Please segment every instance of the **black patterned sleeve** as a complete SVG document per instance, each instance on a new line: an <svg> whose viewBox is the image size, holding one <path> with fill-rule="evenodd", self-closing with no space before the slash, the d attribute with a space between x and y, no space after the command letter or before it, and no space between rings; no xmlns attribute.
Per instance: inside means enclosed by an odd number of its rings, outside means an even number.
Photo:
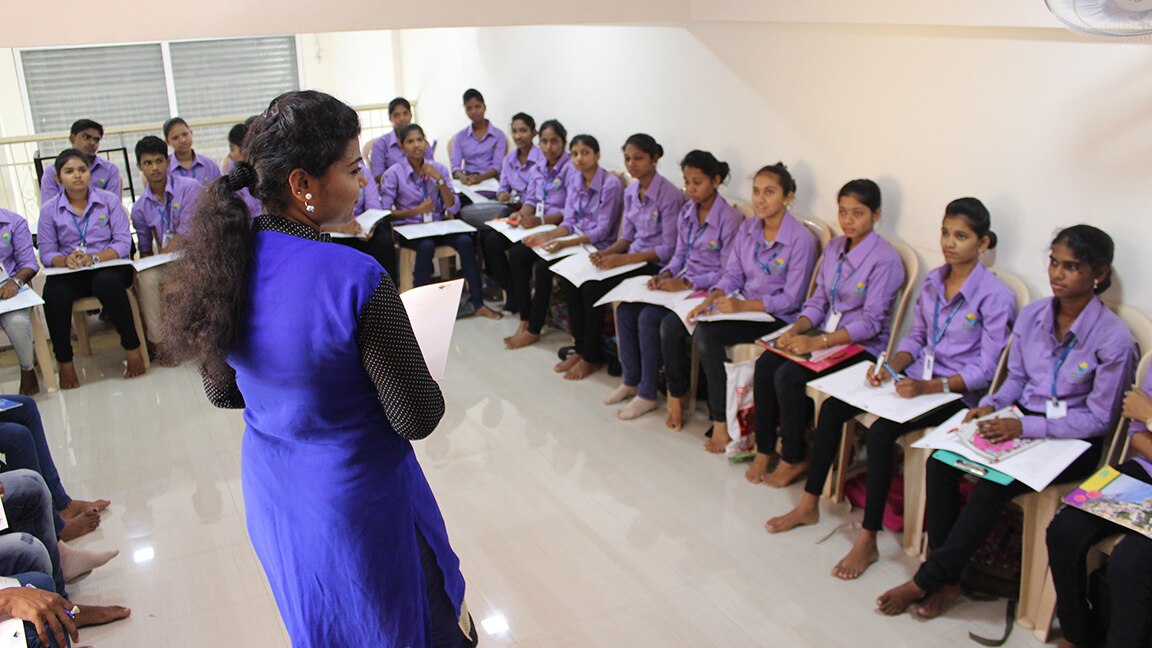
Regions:
<svg viewBox="0 0 1152 648"><path fill-rule="evenodd" d="M216 380L202 374L202 380L207 397L211 404L217 408L234 409L245 409L245 401L235 381L235 374L233 373L230 380L224 382Z"/></svg>
<svg viewBox="0 0 1152 648"><path fill-rule="evenodd" d="M376 388L379 400L392 427L401 436L410 440L423 439L433 432L444 414L445 404L439 387L431 376L413 331L406 311L390 278L385 275L364 307L358 320L357 341L363 365Z"/></svg>

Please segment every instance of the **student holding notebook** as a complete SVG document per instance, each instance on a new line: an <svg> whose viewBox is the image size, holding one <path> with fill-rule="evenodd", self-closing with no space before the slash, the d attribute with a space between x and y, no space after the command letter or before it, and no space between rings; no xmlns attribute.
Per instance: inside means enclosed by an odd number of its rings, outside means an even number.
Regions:
<svg viewBox="0 0 1152 648"><path fill-rule="evenodd" d="M710 153L695 150L688 153L681 164L687 201L675 217L675 249L662 270L648 282L648 289L673 292L708 288L719 280L723 269L724 257L729 253L737 231L743 221L742 216L719 196L718 189L724 180L720 164ZM616 310L616 325L620 358L623 370L623 383L603 400L608 405L632 399L617 412L620 419L630 420L656 408L658 379L662 366L667 380L669 403L676 399L678 409L689 387L691 338L679 316L663 306L644 303L621 303Z"/></svg>
<svg viewBox="0 0 1152 648"><path fill-rule="evenodd" d="M1152 539L1108 520L1068 505L1057 514L1047 531L1049 562L1056 591L1056 612L1063 635L1062 648L1073 648L1093 645L1105 639L1101 627L1102 622L1107 624L1106 646L1113 648L1147 646L1152 645L1152 617L1148 613L1152 608ZM1141 388L1129 392L1123 403L1123 417L1130 419L1130 459L1117 468L1120 472L1142 482L1152 483L1152 404L1152 374ZM1117 533L1124 537L1114 547L1108 560L1107 579L1111 596L1111 613L1106 620L1089 607L1086 558L1091 546Z"/></svg>
<svg viewBox="0 0 1152 648"><path fill-rule="evenodd" d="M806 302L792 326L776 341L777 347L795 355L805 355L835 346L855 343L864 347L867 357L875 358L885 346L889 335L890 313L896 294L905 278L903 265L898 252L873 229L881 217L881 191L874 181L859 178L844 185L838 195L838 221L844 235L831 240L824 252L815 290ZM778 419L782 445L781 460L774 471L764 476L763 483L773 487L784 487L806 472L808 464L804 431L812 414L813 404L805 393L805 384L821 374L769 351L757 359L754 382L757 451L763 463L775 452ZM841 368L839 364L823 373Z"/></svg>
<svg viewBox="0 0 1152 648"><path fill-rule="evenodd" d="M844 579L856 579L878 558L877 537L890 488L894 448L898 439L909 432L939 425L963 408L974 406L992 381L1002 349L1007 345L1016 310L1015 297L1010 288L979 263L983 253L996 245L987 208L976 198L960 198L946 205L939 239L946 264L927 273L914 309L912 326L888 364L877 372L872 364L867 375L875 387L894 379L889 369L903 375L894 386L899 395L908 398L935 393L962 393L966 396L904 424L881 418L866 431L867 495L863 524L851 551L833 568L832 575ZM788 514L767 520L766 529L774 534L819 521L819 499L841 441L843 424L862 410L831 397L821 405L802 501ZM767 456L759 453L745 476L753 483L766 476Z"/></svg>
<svg viewBox="0 0 1152 648"><path fill-rule="evenodd" d="M776 321L734 321L700 322L693 336L707 384L712 436L704 446L709 452L723 453L730 440L727 422L727 382L724 366L727 346L750 342L795 320L806 293L819 252L818 239L787 210L795 197L796 182L783 162L761 168L753 179L753 206L755 217L744 221L736 235L722 277L712 288L704 302L688 315L693 320L712 312L728 314L746 312L771 314ZM683 423L682 399L670 399L668 425L678 431ZM716 204L722 209L734 209L719 197ZM722 177L727 177L728 165L720 162Z"/></svg>
<svg viewBox="0 0 1152 648"><path fill-rule="evenodd" d="M1078 225L1059 231L1051 246L1048 274L1053 296L1038 300L1022 310L1013 330L1007 378L998 391L982 398L979 406L968 413L969 420L1015 404L1024 414L1023 418L1007 417L979 421L979 435L992 444L1016 439L1077 438L1090 442L1090 447L1053 480L1053 484L1083 480L1097 468L1107 433L1113 430L1120 413L1124 387L1131 384L1136 360L1135 344L1126 324L1096 297L1110 286L1114 245L1109 235L1092 226ZM929 537L930 556L911 580L882 594L876 604L885 614L899 614L912 605L917 615L928 619L939 615L945 603L959 596L961 571L998 521L1003 507L1014 498L1033 491L1019 480L1005 485L980 478L962 511L959 507L959 482L966 473L935 458L927 463L925 528Z"/></svg>

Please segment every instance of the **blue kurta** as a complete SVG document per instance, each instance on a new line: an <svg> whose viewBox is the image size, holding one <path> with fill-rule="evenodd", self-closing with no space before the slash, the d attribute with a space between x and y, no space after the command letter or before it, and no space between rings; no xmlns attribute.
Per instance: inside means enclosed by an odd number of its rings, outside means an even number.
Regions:
<svg viewBox="0 0 1152 648"><path fill-rule="evenodd" d="M429 646L429 615L417 533L426 539L444 576L444 587L459 616L463 608L464 582L438 506L408 440L397 434L404 416L423 417L429 432L435 425L413 400L441 399L426 388L414 398L405 384L432 385L417 349L398 364L392 344L415 343L392 284L376 260L350 248L334 244L296 224L264 216L257 223L247 310L240 338L229 357L244 404L246 428L242 446L242 482L249 536L264 568L294 646ZM380 340L385 328L385 349L365 349L368 340ZM370 304L393 303L392 310L374 308ZM369 310L386 317L368 317Z"/></svg>

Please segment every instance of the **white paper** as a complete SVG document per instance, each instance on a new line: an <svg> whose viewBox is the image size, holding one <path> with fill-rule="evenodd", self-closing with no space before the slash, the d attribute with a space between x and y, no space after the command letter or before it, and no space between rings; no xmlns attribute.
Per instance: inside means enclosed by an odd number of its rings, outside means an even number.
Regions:
<svg viewBox="0 0 1152 648"><path fill-rule="evenodd" d="M499 192L499 181L493 177L486 180L474 185L468 186L459 181L454 182L454 186L460 194L467 196L473 203L495 202L495 199L490 199L478 193L479 191Z"/></svg>
<svg viewBox="0 0 1152 648"><path fill-rule="evenodd" d="M166 264L178 258L178 253L160 253L131 262L137 272L142 272L151 268Z"/></svg>
<svg viewBox="0 0 1152 648"><path fill-rule="evenodd" d="M564 259L551 266L552 272L567 279L574 285L578 287L587 281L602 280L617 276L644 267L646 263L636 263L623 265L609 269L599 269L590 261L590 255L574 255Z"/></svg>
<svg viewBox="0 0 1152 648"><path fill-rule="evenodd" d="M43 273L46 277L50 276L89 271L101 268L117 266L133 265L133 260L117 258L112 260L102 261L97 265L73 269L65 267L52 267L44 268Z"/></svg>
<svg viewBox="0 0 1152 648"><path fill-rule="evenodd" d="M538 256L545 260L554 260L578 254L586 255L596 251L593 246L586 244L565 247L553 252L549 252L544 249L545 245L536 246L532 248ZM556 241L565 241L577 238L579 235L576 234L552 240Z"/></svg>
<svg viewBox="0 0 1152 648"><path fill-rule="evenodd" d="M1037 491L1043 490L1090 446L1089 442L1079 439L1044 439L1024 451L991 465L994 469L1010 476ZM918 448L948 450L983 466L986 460L959 439L963 419L969 410L962 410L912 445Z"/></svg>
<svg viewBox="0 0 1152 648"><path fill-rule="evenodd" d="M455 321L457 314L464 281L459 279L452 281L426 285L411 289L400 295L431 376L439 383L443 379Z"/></svg>
<svg viewBox="0 0 1152 648"><path fill-rule="evenodd" d="M364 236L369 236L377 223L391 214L390 210L370 209L365 211L354 219L359 224ZM354 235L338 232L327 232L331 238L354 238Z"/></svg>
<svg viewBox="0 0 1152 648"><path fill-rule="evenodd" d="M744 311L732 313L723 313L716 309L701 315L697 318L699 322L734 321L769 322L773 322L777 320L771 315L765 312L759 311Z"/></svg>
<svg viewBox="0 0 1152 648"><path fill-rule="evenodd" d="M836 372L809 382L808 386L877 416L899 423L905 423L958 399L963 395L955 393L943 394L927 394L912 398L905 398L897 395L894 381L889 381L875 388L867 383L866 375L872 363L860 362Z"/></svg>
<svg viewBox="0 0 1152 648"><path fill-rule="evenodd" d="M409 240L458 233L476 232L476 228L462 220L452 219L446 220L396 226L394 232Z"/></svg>
<svg viewBox="0 0 1152 648"><path fill-rule="evenodd" d="M9 299L4 300L0 300L0 314L33 307L44 304L43 300L40 295L26 285L16 295Z"/></svg>
<svg viewBox="0 0 1152 648"><path fill-rule="evenodd" d="M3 495L0 495L0 532L9 528L9 523L7 519L6 511L2 499Z"/></svg>
<svg viewBox="0 0 1152 648"><path fill-rule="evenodd" d="M523 239L533 235L546 232L556 228L558 225L550 224L543 224L534 228L527 229L520 227L513 226L507 223L497 220L492 220L485 223L491 228L501 233L510 241L514 243L522 241Z"/></svg>
<svg viewBox="0 0 1152 648"><path fill-rule="evenodd" d="M627 278L622 281L593 305L598 307L615 302L626 302L647 303L670 308L689 297L694 291L686 290L672 292L648 289L647 283L653 278L647 275Z"/></svg>

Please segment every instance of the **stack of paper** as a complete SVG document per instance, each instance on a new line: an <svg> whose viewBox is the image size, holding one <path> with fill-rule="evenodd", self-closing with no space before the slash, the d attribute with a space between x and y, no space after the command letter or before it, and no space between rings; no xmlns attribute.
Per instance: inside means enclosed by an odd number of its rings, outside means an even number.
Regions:
<svg viewBox="0 0 1152 648"><path fill-rule="evenodd" d="M452 219L446 220L396 226L393 231L409 240L450 234L475 232L476 228L462 220Z"/></svg>
<svg viewBox="0 0 1152 648"><path fill-rule="evenodd" d="M595 247L588 244L582 244L580 245L568 246L552 252L546 251L543 245L537 246L532 248L538 256L545 260L553 260L579 254L584 255L597 251ZM562 237L552 240L559 241L568 241L576 238L580 235L569 235L571 236Z"/></svg>
<svg viewBox="0 0 1152 648"><path fill-rule="evenodd" d="M551 266L552 272L561 276L568 280L577 287L588 281L602 280L624 274L643 267L645 263L637 263L627 264L608 269L599 269L590 261L590 255L582 254L569 256Z"/></svg>
<svg viewBox="0 0 1152 648"><path fill-rule="evenodd" d="M468 186L458 182L454 183L457 192L467 197L474 203L481 203L494 201L494 194L499 191L499 180L491 178L475 185ZM492 194L492 198L484 194Z"/></svg>
<svg viewBox="0 0 1152 648"><path fill-rule="evenodd" d="M369 209L354 219L359 224L364 237L369 237L377 223L391 214L389 210ZM337 232L329 232L330 238L353 238L353 235Z"/></svg>
<svg viewBox="0 0 1152 648"><path fill-rule="evenodd" d="M500 219L494 219L486 223L489 227L501 233L510 241L514 243L522 241L523 239L533 235L549 231L558 227L553 224L545 224L529 229L514 226Z"/></svg>
<svg viewBox="0 0 1152 648"><path fill-rule="evenodd" d="M0 314L20 310L37 306L44 304L43 299L31 288L26 286L19 291L16 295L11 298L0 301Z"/></svg>
<svg viewBox="0 0 1152 648"><path fill-rule="evenodd" d="M961 394L927 394L914 398L905 398L897 395L893 380L876 387L867 382L866 375L872 363L860 362L826 376L810 381L808 385L844 402L880 417L899 423L903 423L913 420L946 404L961 398Z"/></svg>

